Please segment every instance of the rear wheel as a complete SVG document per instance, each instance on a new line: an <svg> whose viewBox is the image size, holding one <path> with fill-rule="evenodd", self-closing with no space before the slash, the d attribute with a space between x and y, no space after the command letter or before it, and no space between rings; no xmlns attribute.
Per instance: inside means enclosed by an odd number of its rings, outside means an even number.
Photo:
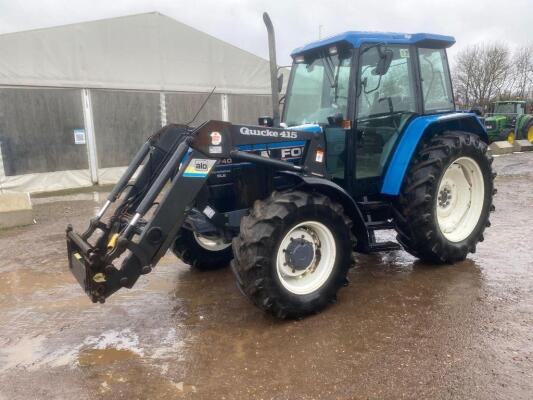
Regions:
<svg viewBox="0 0 533 400"><path fill-rule="evenodd" d="M469 252L475 252L477 242L482 241L485 227L489 226L489 212L493 210L492 199L494 193L493 184L494 175L491 169L492 158L487 153L487 145L476 136L465 132L446 132L432 138L423 144L410 166L397 203L395 207L396 215L395 221L398 233L398 240L408 252L426 261L436 263L451 263L465 259Z"/></svg>
<svg viewBox="0 0 533 400"><path fill-rule="evenodd" d="M525 136L530 143L533 143L533 119L531 119L524 129L525 133Z"/></svg>
<svg viewBox="0 0 533 400"><path fill-rule="evenodd" d="M283 192L275 192L265 201L256 201L250 215L242 218L240 235L234 239L233 246L235 257L231 264L240 289L255 305L279 318L295 318L318 312L336 300L337 291L347 282L347 272L352 263L351 258L355 239L351 232L351 221L343 212L342 206L332 201L324 195L299 191Z"/></svg>
<svg viewBox="0 0 533 400"><path fill-rule="evenodd" d="M222 268L228 265L233 257L233 253L231 247L231 242L220 238L207 237L183 228L179 232L177 236L172 250L175 255L185 263L190 265L195 268L201 270L212 270Z"/></svg>

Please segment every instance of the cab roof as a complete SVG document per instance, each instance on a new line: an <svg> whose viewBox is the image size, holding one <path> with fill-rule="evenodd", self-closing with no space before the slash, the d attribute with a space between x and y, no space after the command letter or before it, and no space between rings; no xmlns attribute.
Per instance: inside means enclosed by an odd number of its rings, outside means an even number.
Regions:
<svg viewBox="0 0 533 400"><path fill-rule="evenodd" d="M411 34L405 33L383 32L353 31L348 31L317 41L309 43L294 50L291 54L292 57L311 50L338 43L346 43L350 45L354 48L358 48L367 43L401 44L410 45L417 45L421 47L432 48L447 48L451 46L455 43L455 38L451 36L425 33L417 33Z"/></svg>

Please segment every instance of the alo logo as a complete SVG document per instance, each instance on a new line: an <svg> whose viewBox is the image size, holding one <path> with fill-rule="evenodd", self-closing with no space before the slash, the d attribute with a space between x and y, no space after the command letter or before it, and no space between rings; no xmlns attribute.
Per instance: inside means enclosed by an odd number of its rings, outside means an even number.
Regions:
<svg viewBox="0 0 533 400"><path fill-rule="evenodd" d="M195 160L195 162L194 166L196 170L201 171L205 171L209 169L209 166L207 160Z"/></svg>

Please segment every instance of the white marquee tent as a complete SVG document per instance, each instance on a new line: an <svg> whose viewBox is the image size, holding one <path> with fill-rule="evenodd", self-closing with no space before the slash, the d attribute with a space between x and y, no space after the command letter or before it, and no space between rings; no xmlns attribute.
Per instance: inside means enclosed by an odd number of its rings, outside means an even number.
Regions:
<svg viewBox="0 0 533 400"><path fill-rule="evenodd" d="M39 192L113 182L143 139L166 122L184 122L193 115L212 88L218 87L199 118L252 123L258 115L270 112L270 86L268 61L159 13L149 13L36 30L0 35L0 180L0 190L20 190Z"/></svg>
<svg viewBox="0 0 533 400"><path fill-rule="evenodd" d="M0 85L32 85L36 86L100 88L205 92L216 86L221 93L237 93L268 94L270 86L268 61L159 13L148 13L136 15L16 33L0 35Z"/></svg>

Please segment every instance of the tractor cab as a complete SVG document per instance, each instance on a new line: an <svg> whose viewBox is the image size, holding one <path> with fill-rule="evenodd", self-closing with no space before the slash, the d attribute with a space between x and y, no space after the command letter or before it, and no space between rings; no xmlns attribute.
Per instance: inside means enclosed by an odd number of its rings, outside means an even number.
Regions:
<svg viewBox="0 0 533 400"><path fill-rule="evenodd" d="M455 41L452 37L426 34L373 33L366 32L348 32L301 47L292 53L293 62L282 118L282 126L296 127L310 131L323 132L325 136L327 169L334 181L352 193L376 194L381 190L385 172L393 151L412 119L418 116L448 113L454 111L455 107L446 51Z"/></svg>
<svg viewBox="0 0 533 400"><path fill-rule="evenodd" d="M526 103L525 101L498 101L493 104L494 109L492 114L515 115L521 115L525 113L525 109Z"/></svg>

